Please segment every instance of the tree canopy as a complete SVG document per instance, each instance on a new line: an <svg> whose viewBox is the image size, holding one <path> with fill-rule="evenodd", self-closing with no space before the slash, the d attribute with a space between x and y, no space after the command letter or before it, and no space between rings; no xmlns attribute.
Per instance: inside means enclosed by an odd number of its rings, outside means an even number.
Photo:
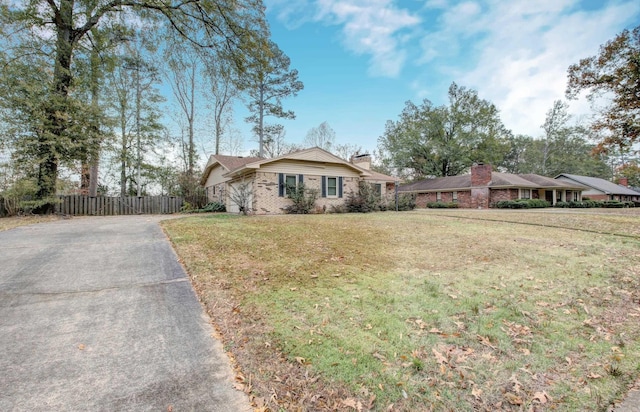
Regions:
<svg viewBox="0 0 640 412"><path fill-rule="evenodd" d="M603 134L598 145L598 150L606 151L613 147L630 149L640 138L640 25L632 30L625 30L612 40L601 46L598 55L582 59L578 64L571 65L568 70L568 83L566 94L568 98L576 98L580 92L586 91L588 98L599 112L592 126L594 130ZM603 108L597 108L603 101L608 102Z"/></svg>
<svg viewBox="0 0 640 412"><path fill-rule="evenodd" d="M407 102L399 120L387 122L384 134L379 139L380 150L390 158L390 165L397 170L406 172L414 178L450 176L457 175L465 171L475 162L484 162L499 165L509 147L504 144L510 133L501 122L498 109L492 103L480 98L475 90L464 88L452 82L448 94L448 105L435 106L427 99L419 106L411 102Z"/></svg>
<svg viewBox="0 0 640 412"><path fill-rule="evenodd" d="M174 3L145 0L29 0L3 3L0 9L0 31L2 46L0 53L0 83L7 92L0 102L4 120L10 123L18 117L23 117L26 127L10 129L12 138L19 143L20 151L36 165L38 198L45 199L54 195L59 165L67 161L80 160L93 150L87 150L90 123L87 119L96 118L86 113L92 109L81 97L82 82L78 81L80 55L91 48L93 39L91 31L96 28L103 28L111 32L111 42L127 42L128 31L145 27L148 31L164 29L172 31L206 53L232 62L235 70L244 72L252 55L259 54L269 34L261 0L200 0Z"/></svg>

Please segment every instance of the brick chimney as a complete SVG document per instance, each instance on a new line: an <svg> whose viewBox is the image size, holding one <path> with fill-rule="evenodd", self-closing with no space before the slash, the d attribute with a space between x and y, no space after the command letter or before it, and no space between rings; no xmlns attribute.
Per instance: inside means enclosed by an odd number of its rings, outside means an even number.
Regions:
<svg viewBox="0 0 640 412"><path fill-rule="evenodd" d="M358 166L359 167L366 170L370 170L371 162L371 156L368 154L363 154L361 155L353 155L351 158L351 163Z"/></svg>
<svg viewBox="0 0 640 412"><path fill-rule="evenodd" d="M625 187L628 187L628 178L626 177L619 177L618 180L618 184Z"/></svg>
<svg viewBox="0 0 640 412"><path fill-rule="evenodd" d="M488 186L492 179L492 168L491 164L476 163L471 168L471 186L474 187Z"/></svg>

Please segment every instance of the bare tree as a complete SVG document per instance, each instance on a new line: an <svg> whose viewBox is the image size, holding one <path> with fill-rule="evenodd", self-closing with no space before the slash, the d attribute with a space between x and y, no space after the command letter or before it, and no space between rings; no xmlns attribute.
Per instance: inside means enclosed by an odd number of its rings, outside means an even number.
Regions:
<svg viewBox="0 0 640 412"><path fill-rule="evenodd" d="M336 133L329 125L325 120L317 127L312 128L308 131L303 144L307 147L318 147L331 152L333 146L335 143Z"/></svg>
<svg viewBox="0 0 640 412"><path fill-rule="evenodd" d="M253 190L252 192L251 182L245 182L244 179L238 184L234 185L230 185L231 191L229 195L231 202L238 206L239 210L243 215L247 215L251 210L251 200L253 196Z"/></svg>

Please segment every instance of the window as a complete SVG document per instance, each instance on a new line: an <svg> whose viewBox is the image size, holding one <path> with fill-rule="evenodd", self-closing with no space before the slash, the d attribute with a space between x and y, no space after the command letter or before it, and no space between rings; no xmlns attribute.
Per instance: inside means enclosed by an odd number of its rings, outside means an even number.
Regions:
<svg viewBox="0 0 640 412"><path fill-rule="evenodd" d="M372 187L374 192L378 198L381 198L381 184L372 184Z"/></svg>
<svg viewBox="0 0 640 412"><path fill-rule="evenodd" d="M456 191L455 190L452 194L452 201L455 203L459 202L458 201L458 192Z"/></svg>
<svg viewBox="0 0 640 412"><path fill-rule="evenodd" d="M436 195L436 201L438 202L442 202L442 192L437 192Z"/></svg>
<svg viewBox="0 0 640 412"><path fill-rule="evenodd" d="M520 199L530 199L531 197L531 190L529 189L521 189Z"/></svg>
<svg viewBox="0 0 640 412"><path fill-rule="evenodd" d="M289 193L291 188L297 188L301 184L303 184L303 175L287 174L280 173L278 178L279 182L279 188L278 195L281 197L287 197Z"/></svg>
<svg viewBox="0 0 640 412"><path fill-rule="evenodd" d="M321 196L324 198L328 197L332 197L343 198L342 188L343 182L343 177L334 177L322 176L321 181Z"/></svg>
<svg viewBox="0 0 640 412"><path fill-rule="evenodd" d="M288 195L291 189L297 187L297 176L295 175L286 175L285 178L285 195Z"/></svg>
<svg viewBox="0 0 640 412"><path fill-rule="evenodd" d="M327 177L327 197L336 197L337 195L337 180L339 180L335 177Z"/></svg>

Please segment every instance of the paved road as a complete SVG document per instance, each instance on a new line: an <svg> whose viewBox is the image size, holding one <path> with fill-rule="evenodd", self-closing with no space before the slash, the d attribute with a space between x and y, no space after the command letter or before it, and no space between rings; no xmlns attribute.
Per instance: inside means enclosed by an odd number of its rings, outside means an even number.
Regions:
<svg viewBox="0 0 640 412"><path fill-rule="evenodd" d="M0 234L0 411L168 411L249 411L247 397L233 389L231 370L220 343L212 337L213 331L172 248L157 224L161 217L134 216L130 217L79 218L17 228Z"/></svg>

